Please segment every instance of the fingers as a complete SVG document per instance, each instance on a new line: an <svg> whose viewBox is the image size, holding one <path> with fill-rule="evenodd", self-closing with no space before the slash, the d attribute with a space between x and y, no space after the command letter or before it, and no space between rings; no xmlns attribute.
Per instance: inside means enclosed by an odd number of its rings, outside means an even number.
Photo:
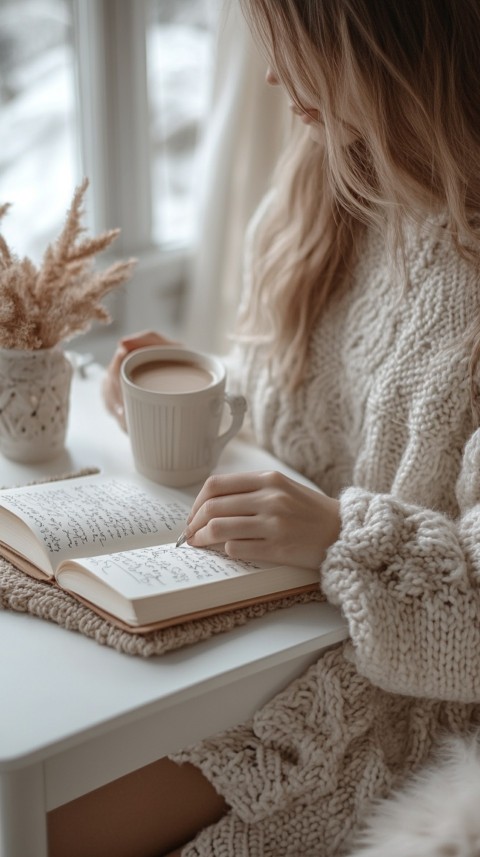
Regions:
<svg viewBox="0 0 480 857"><path fill-rule="evenodd" d="M186 531L186 539L190 545L199 547L222 543L232 540L264 539L271 533L273 520L262 490L256 487L260 479L246 480L235 479L222 480L221 485L223 491L230 485L247 489L248 485L254 490L246 490L238 494L226 494L207 498L190 518Z"/></svg>
<svg viewBox="0 0 480 857"><path fill-rule="evenodd" d="M102 386L102 390L104 401L108 410L118 421L123 429L126 430L124 409L120 378L120 367L123 360L127 353L125 347L120 345L117 349L108 367Z"/></svg>
<svg viewBox="0 0 480 857"><path fill-rule="evenodd" d="M189 515L189 530L192 534L202 528L210 521L217 518L241 517L252 516L258 512L257 508L256 495L249 493L243 494L226 495L223 497L217 497L206 500L194 515L192 519Z"/></svg>
<svg viewBox="0 0 480 857"><path fill-rule="evenodd" d="M199 547L223 543L228 556L246 559L263 558L266 540L272 541L278 533L276 515L272 513L272 504L268 502L281 482L287 483L287 478L278 473L262 472L218 475L209 478L196 499L190 515L186 532L186 539L189 545ZM272 552L271 544L268 551Z"/></svg>
<svg viewBox="0 0 480 857"><path fill-rule="evenodd" d="M276 472L264 472L260 471L234 474L220 474L209 477L196 498L187 523L192 523L197 513L202 506L212 499L229 495L249 494L267 486L275 487L280 479L287 479Z"/></svg>
<svg viewBox="0 0 480 857"><path fill-rule="evenodd" d="M273 562L311 568L319 568L327 549L338 537L341 525L338 501L317 490L301 484L277 472L256 472L235 474L219 474L208 479L197 496L187 523L186 540L189 545L199 547L223 544L227 554L233 558Z"/></svg>
<svg viewBox="0 0 480 857"><path fill-rule="evenodd" d="M177 345L178 343L154 331L143 331L122 338L120 341L120 345L125 349L124 356L129 352L139 348L158 345Z"/></svg>
<svg viewBox="0 0 480 857"><path fill-rule="evenodd" d="M257 519L254 515L247 517L236 517L214 518L206 523L204 527L199 528L192 537L187 538L188 544L195 547L202 547L220 544L224 544L230 540L251 539L258 539L262 537L261 528Z"/></svg>

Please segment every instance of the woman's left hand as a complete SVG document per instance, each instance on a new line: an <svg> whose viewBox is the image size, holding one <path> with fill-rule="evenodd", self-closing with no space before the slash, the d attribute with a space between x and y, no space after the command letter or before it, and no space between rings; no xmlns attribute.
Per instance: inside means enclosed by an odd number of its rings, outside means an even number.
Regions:
<svg viewBox="0 0 480 857"><path fill-rule="evenodd" d="M102 387L103 398L107 408L117 420L123 430L127 431L123 398L120 377L121 364L126 356L134 350L148 346L161 345L176 345L179 344L154 331L143 331L125 337L121 339L106 371Z"/></svg>
<svg viewBox="0 0 480 857"><path fill-rule="evenodd" d="M196 499L187 523L186 538L188 545L202 547L222 543L228 556L239 559L264 561L309 568L319 567L329 546L338 539L341 525L338 502L319 491L309 488L277 472L253 472L212 476L208 478Z"/></svg>

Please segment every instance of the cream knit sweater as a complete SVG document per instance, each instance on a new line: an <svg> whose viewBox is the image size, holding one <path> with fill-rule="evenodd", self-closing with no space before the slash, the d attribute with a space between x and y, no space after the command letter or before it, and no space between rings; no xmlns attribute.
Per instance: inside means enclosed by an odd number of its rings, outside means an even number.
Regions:
<svg viewBox="0 0 480 857"><path fill-rule="evenodd" d="M470 409L467 359L459 343L470 321L480 313L480 279L450 246L440 227L433 225L408 229L407 260L410 287L404 292L394 285L383 239L370 233L349 291L332 303L312 337L310 368L302 388L292 395L272 384L261 348L248 348L240 354L241 384L247 397L256 441L341 500L342 532L321 566L321 587L329 600L340 607L349 621L351 641L324 655L310 670L259 711L251 721L175 756L199 766L231 806L231 811L184 849L184 857L330 857L346 853L373 797L385 794L425 759L441 731L463 732L480 720L480 432L474 430Z"/></svg>

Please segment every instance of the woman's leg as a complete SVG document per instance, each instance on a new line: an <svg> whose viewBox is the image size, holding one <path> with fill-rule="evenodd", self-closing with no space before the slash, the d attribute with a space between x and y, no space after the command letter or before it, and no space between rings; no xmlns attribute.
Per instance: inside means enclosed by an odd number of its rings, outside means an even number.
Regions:
<svg viewBox="0 0 480 857"><path fill-rule="evenodd" d="M206 826L220 819L229 808L199 770L190 764L178 765L164 758L48 813L49 857L159 857L180 848Z"/></svg>

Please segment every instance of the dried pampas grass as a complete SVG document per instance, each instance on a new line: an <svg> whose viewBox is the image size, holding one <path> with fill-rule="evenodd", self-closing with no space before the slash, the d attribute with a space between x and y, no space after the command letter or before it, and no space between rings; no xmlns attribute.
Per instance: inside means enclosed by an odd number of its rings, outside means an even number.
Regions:
<svg viewBox="0 0 480 857"><path fill-rule="evenodd" d="M19 259L11 251L2 235L0 235L0 348L34 350L51 347L89 329L95 320L106 323L111 320L108 312L101 302L106 294L126 281L130 276L135 260L119 261L100 273L93 270L95 256L108 248L119 234L119 229L110 230L95 238L82 238L83 199L89 182L86 178L75 191L63 230L55 242L47 247L40 268L36 267L28 258ZM0 221L7 212L9 204L0 205Z"/></svg>

